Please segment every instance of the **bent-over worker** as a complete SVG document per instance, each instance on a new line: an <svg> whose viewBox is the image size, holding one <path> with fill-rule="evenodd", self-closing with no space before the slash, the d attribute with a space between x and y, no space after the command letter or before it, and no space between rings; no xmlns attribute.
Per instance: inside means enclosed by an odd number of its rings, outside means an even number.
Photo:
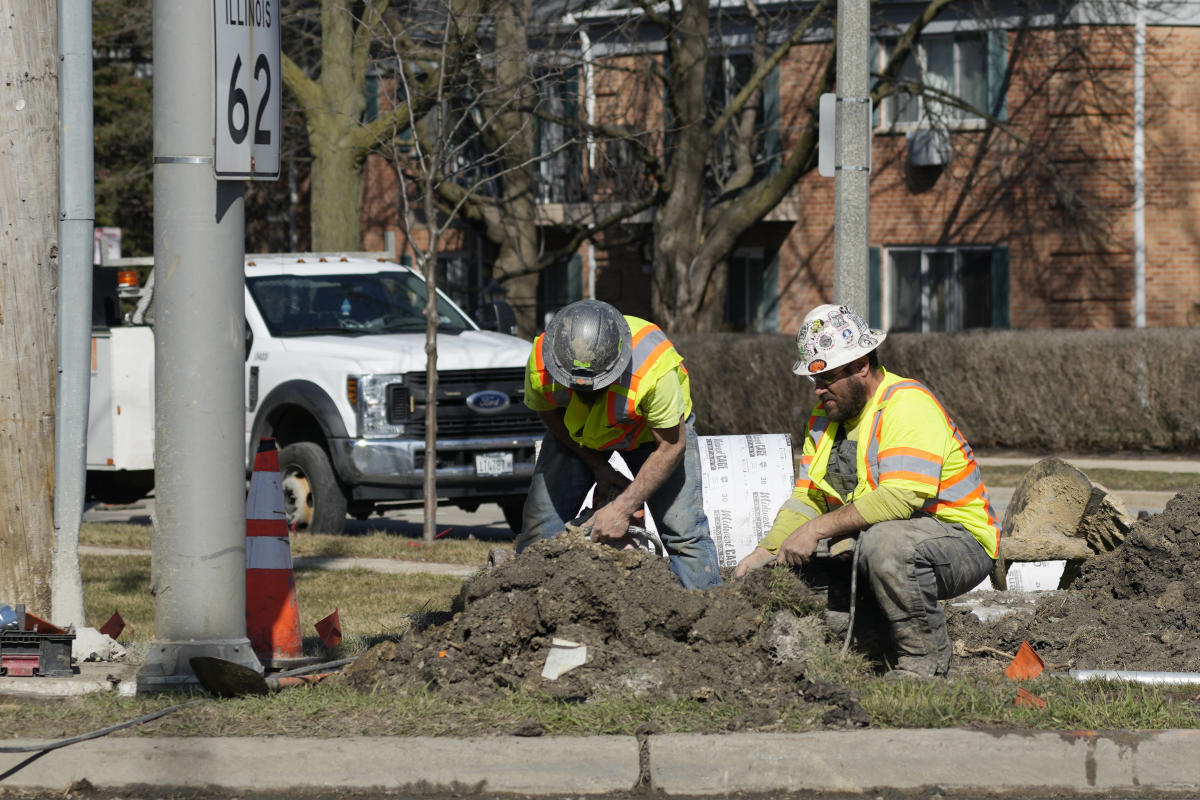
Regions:
<svg viewBox="0 0 1200 800"><path fill-rule="evenodd" d="M676 350L658 326L636 317L624 316L610 304L588 299L564 307L535 341L527 367L524 403L537 412L547 428L533 474L516 547L518 553L537 540L557 536L576 515L594 482L596 511L590 522L593 540L619 541L627 535L631 516L646 504L653 515L672 570L685 588L703 589L720 583L716 549L702 505L700 467L688 375ZM611 452L620 451L634 478L631 483L609 463Z"/></svg>
<svg viewBox="0 0 1200 800"><path fill-rule="evenodd" d="M952 652L939 600L957 596L975 587L991 572L1000 534L979 469L967 441L930 390L917 381L889 373L879 363L876 350L887 334L868 327L862 318L846 306L824 304L807 314L796 339L800 355L792 371L811 378L818 403L809 420L793 493L780 510L766 538L737 567L738 577L772 559L797 568L809 562L821 541L858 533L859 575L885 618L894 650L896 677L947 675Z"/></svg>

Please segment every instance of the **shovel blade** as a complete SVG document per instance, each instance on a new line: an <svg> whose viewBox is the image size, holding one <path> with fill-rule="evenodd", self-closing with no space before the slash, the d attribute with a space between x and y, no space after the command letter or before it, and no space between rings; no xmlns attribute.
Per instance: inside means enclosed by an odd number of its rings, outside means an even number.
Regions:
<svg viewBox="0 0 1200 800"><path fill-rule="evenodd" d="M198 656L190 659L189 663L201 686L212 695L224 698L231 698L249 695L262 695L270 692L270 688L264 676L252 669L237 663L214 657Z"/></svg>

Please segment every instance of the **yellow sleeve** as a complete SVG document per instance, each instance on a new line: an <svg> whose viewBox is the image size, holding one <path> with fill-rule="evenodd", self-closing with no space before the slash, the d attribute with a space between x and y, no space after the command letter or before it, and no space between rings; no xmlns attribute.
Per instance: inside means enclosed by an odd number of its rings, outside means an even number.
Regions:
<svg viewBox="0 0 1200 800"><path fill-rule="evenodd" d="M872 525L886 520L907 519L924 504L925 499L912 490L900 487L881 484L877 488L862 495L853 501L853 505L867 523Z"/></svg>
<svg viewBox="0 0 1200 800"><path fill-rule="evenodd" d="M793 495L782 505L777 514L770 530L758 546L776 554L784 540L804 523L818 516L823 512L815 506L805 490L797 488L793 491Z"/></svg>
<svg viewBox="0 0 1200 800"><path fill-rule="evenodd" d="M661 429L676 427L683 417L686 402L677 371L673 368L664 373L644 394L638 405L638 413L647 420L647 427Z"/></svg>

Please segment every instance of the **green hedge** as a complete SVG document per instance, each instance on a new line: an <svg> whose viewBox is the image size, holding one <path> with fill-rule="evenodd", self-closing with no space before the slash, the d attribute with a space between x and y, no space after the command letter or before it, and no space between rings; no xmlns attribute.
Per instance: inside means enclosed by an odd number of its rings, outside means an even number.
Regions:
<svg viewBox="0 0 1200 800"><path fill-rule="evenodd" d="M890 334L880 349L881 363L891 371L923 381L938 396L973 447L1076 452L1131 451L1184 452L1200 448L1200 329L986 331L951 334ZM793 337L784 335L707 334L672 337L690 372L699 433L708 434L787 432L801 436L815 400L808 381L790 372L797 353Z"/></svg>

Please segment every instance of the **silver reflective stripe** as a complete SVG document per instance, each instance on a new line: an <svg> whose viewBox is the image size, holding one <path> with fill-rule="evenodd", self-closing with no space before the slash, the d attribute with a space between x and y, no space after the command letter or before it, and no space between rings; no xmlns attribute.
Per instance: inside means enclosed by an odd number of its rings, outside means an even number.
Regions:
<svg viewBox="0 0 1200 800"><path fill-rule="evenodd" d="M807 520L811 520L816 512L811 507L790 496L781 506L781 510L787 510L802 516Z"/></svg>
<svg viewBox="0 0 1200 800"><path fill-rule="evenodd" d="M908 455L896 455L884 458L879 461L879 475L881 481L883 475L890 472L902 471L915 473L932 478L935 482L939 480L941 473L941 465L930 460Z"/></svg>
<svg viewBox="0 0 1200 800"><path fill-rule="evenodd" d="M810 437L815 445L819 444L821 438L827 429L830 423L828 417L824 416L815 416L812 421L810 427Z"/></svg>
<svg viewBox="0 0 1200 800"><path fill-rule="evenodd" d="M954 503L961 501L979 488L982 482L980 473L977 467L972 469L970 475L952 486L943 489L939 491L938 499L943 502Z"/></svg>

